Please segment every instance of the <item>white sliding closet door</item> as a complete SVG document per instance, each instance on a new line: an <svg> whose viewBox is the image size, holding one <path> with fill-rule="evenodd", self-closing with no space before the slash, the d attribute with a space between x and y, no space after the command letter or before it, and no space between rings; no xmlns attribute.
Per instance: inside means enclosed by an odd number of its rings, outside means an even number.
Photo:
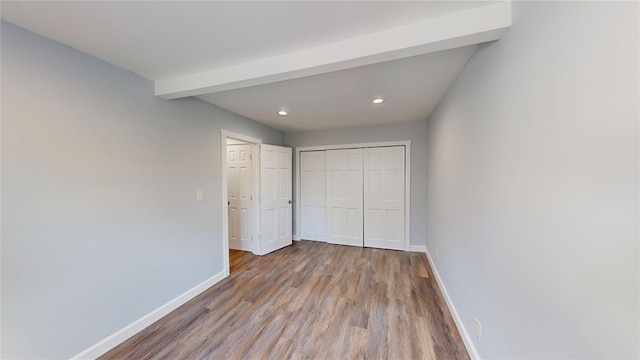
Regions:
<svg viewBox="0 0 640 360"><path fill-rule="evenodd" d="M309 151L300 153L300 171L301 177L300 181L301 211L301 230L303 240L327 241L327 236L326 232L327 226L327 206L326 193L327 189L326 158L326 151Z"/></svg>
<svg viewBox="0 0 640 360"><path fill-rule="evenodd" d="M388 249L403 250L405 239L405 150L404 146L370 148L364 149L364 246Z"/></svg>
<svg viewBox="0 0 640 360"><path fill-rule="evenodd" d="M340 150L327 150L327 205L328 209L327 234L327 242L337 244L357 246L363 247L363 168L362 149L342 149Z"/></svg>

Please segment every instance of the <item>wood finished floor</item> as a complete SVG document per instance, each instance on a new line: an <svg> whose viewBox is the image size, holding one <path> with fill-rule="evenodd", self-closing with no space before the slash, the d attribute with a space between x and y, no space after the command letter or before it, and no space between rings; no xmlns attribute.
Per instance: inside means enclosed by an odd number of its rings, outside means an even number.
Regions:
<svg viewBox="0 0 640 360"><path fill-rule="evenodd" d="M104 355L99 359L391 359L469 359L460 336L438 288L425 254L343 246L302 240L291 246L262 257L246 252L232 250L230 254L231 275Z"/></svg>

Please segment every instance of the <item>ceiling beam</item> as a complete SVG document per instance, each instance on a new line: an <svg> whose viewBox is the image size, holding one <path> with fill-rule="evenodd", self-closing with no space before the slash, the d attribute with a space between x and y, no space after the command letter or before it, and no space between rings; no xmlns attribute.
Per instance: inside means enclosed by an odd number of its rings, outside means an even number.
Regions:
<svg viewBox="0 0 640 360"><path fill-rule="evenodd" d="M500 39L511 25L511 1L503 1L486 5L360 36L325 45L263 59L155 81L155 95L167 99L173 99L241 88L309 76L382 62Z"/></svg>

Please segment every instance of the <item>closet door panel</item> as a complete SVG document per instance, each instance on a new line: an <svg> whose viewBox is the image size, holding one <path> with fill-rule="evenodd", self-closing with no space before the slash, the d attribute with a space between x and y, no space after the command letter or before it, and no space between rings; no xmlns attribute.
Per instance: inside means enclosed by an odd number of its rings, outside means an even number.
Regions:
<svg viewBox="0 0 640 360"><path fill-rule="evenodd" d="M403 145L394 147L388 147L368 148L364 150L364 246L388 249L404 250L405 230L405 149Z"/></svg>
<svg viewBox="0 0 640 360"><path fill-rule="evenodd" d="M328 214L327 231L327 242L337 244L357 246L363 246L363 184L362 149L342 149L340 150L327 150L327 210Z"/></svg>
<svg viewBox="0 0 640 360"><path fill-rule="evenodd" d="M326 241L326 231L327 223L326 190L327 186L326 181L327 176L326 169L326 151L310 151L300 153L301 181L301 218L302 240Z"/></svg>

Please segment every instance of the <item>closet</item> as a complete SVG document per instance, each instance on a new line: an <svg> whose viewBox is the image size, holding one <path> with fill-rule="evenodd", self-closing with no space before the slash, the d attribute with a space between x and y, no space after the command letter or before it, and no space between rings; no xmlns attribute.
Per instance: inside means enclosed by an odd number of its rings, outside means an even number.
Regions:
<svg viewBox="0 0 640 360"><path fill-rule="evenodd" d="M324 241L335 244L405 250L405 178L406 174L405 153L405 146L380 146L376 147L335 149L315 151L300 151L300 160L301 238L306 240Z"/></svg>

